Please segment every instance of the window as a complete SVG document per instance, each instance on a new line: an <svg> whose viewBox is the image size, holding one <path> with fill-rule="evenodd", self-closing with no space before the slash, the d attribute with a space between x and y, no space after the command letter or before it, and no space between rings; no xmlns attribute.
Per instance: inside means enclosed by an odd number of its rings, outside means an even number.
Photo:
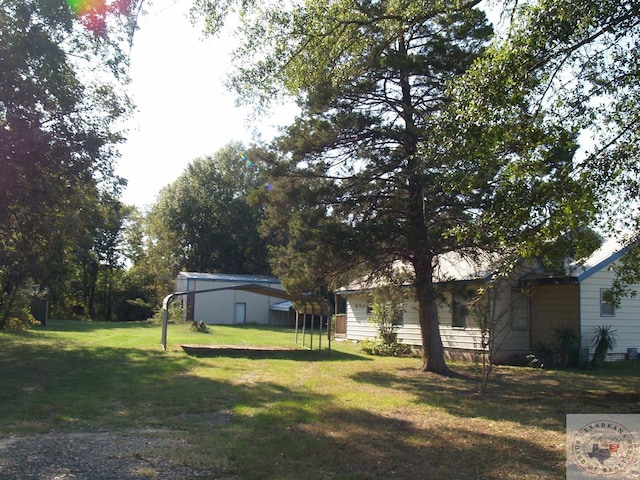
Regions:
<svg viewBox="0 0 640 480"><path fill-rule="evenodd" d="M373 306L369 301L366 306L366 311L367 317L372 315L373 311Z"/></svg>
<svg viewBox="0 0 640 480"><path fill-rule="evenodd" d="M511 292L511 309L512 317L511 322L513 331L527 331L529 328L530 306L530 299L528 291L517 288L513 288Z"/></svg>
<svg viewBox="0 0 640 480"><path fill-rule="evenodd" d="M404 305L402 304L396 304L392 309L392 321L393 325L397 326L401 326L404 325Z"/></svg>
<svg viewBox="0 0 640 480"><path fill-rule="evenodd" d="M615 312L614 305L612 301L613 300L611 296L612 294L611 290L606 288L600 288L600 317L611 317L615 316Z"/></svg>
<svg viewBox="0 0 640 480"><path fill-rule="evenodd" d="M404 323L404 304L390 301L384 304L378 304L378 315L384 315L384 320L390 322L391 325L398 326L402 326ZM367 317L371 317L374 313L374 303L372 299L367 299L366 311Z"/></svg>
<svg viewBox="0 0 640 480"><path fill-rule="evenodd" d="M466 320L467 308L466 303L463 298L459 293L454 292L452 296L452 303L451 307L452 313L452 327L459 328L465 328L466 324Z"/></svg>

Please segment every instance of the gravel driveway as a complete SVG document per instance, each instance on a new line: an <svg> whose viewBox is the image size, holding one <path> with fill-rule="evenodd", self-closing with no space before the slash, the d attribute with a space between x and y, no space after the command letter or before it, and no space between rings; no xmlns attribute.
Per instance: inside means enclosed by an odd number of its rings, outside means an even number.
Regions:
<svg viewBox="0 0 640 480"><path fill-rule="evenodd" d="M211 479L216 478L209 473L196 471L186 466L173 464L166 454L173 448L184 446L183 442L175 439L175 432L146 431L108 432L53 433L36 435L0 437L0 480L158 480Z"/></svg>

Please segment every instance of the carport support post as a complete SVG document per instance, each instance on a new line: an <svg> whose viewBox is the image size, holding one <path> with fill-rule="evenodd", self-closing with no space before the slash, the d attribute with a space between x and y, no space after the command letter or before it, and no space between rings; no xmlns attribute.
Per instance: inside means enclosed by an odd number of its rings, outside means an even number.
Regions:
<svg viewBox="0 0 640 480"><path fill-rule="evenodd" d="M306 326L307 316L306 311L303 316L302 336L302 343L303 347L307 345L305 345L305 340Z"/></svg>
<svg viewBox="0 0 640 480"><path fill-rule="evenodd" d="M329 353L331 353L331 329L333 321L333 315L327 315L327 340L329 343Z"/></svg>
<svg viewBox="0 0 640 480"><path fill-rule="evenodd" d="M167 348L167 339L168 319L169 315L168 312L168 308L171 302L175 296L174 294L168 294L163 300L162 309L163 313L162 318L162 340L161 340L164 352Z"/></svg>

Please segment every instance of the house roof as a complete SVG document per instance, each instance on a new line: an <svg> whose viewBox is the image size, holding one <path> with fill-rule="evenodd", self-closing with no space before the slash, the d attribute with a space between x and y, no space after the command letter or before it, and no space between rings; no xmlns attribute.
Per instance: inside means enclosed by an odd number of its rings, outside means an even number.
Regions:
<svg viewBox="0 0 640 480"><path fill-rule="evenodd" d="M464 252L458 252L454 251L438 256L436 268L434 272L434 282L466 281L475 280L488 280L495 272L499 259L497 255L484 252L477 253L470 255ZM529 280L538 281L553 280L557 281L568 280L581 282L618 260L627 253L631 245L625 245L614 239L608 239L586 259L568 261L565 267L566 277L536 277L534 270L530 272L531 277ZM358 281L338 290L342 293L354 292L371 289L384 284L384 279L367 283ZM399 265L399 269L406 268L406 265Z"/></svg>
<svg viewBox="0 0 640 480"><path fill-rule="evenodd" d="M472 255L456 251L452 251L438 256L436 268L434 272L434 281L439 282L476 280L489 278L495 273L498 256L485 252L479 252Z"/></svg>
<svg viewBox="0 0 640 480"><path fill-rule="evenodd" d="M469 254L465 252L456 252L452 251L438 256L436 260L436 264L433 276L433 281L437 283L442 283L456 281L486 280L492 276L496 271L498 256L485 252L477 252L473 254ZM339 289L340 293L354 292L373 289L388 284L383 277L374 281L367 282L359 280ZM409 265L399 262L393 268L399 272L406 270L411 271ZM412 284L409 282L405 282L405 287Z"/></svg>
<svg viewBox="0 0 640 480"><path fill-rule="evenodd" d="M620 258L627 252L630 246L625 246L615 239L609 239L602 244L600 248L593 252L588 258L573 262L568 265L567 271L568 275L576 277L580 283L602 269L607 267Z"/></svg>

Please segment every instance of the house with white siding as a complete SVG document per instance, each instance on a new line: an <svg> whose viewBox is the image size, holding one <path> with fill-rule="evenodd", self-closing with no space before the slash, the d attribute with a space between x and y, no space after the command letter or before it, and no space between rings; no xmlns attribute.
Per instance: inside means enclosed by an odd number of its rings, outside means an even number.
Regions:
<svg viewBox="0 0 640 480"><path fill-rule="evenodd" d="M499 279L495 277L497 258L489 254L463 255L454 251L438 257L433 279L437 294L437 313L443 345L447 354L453 358L466 357L482 349L483 340L478 307L489 308L485 300L484 307L477 300L478 289L487 289L490 284L496 287L491 295L491 310L495 324L495 337L499 337L500 347L500 356L508 356L529 349L529 320L528 297L522 294L517 275ZM378 328L370 319L376 286L355 283L339 290L338 294L346 298L346 339L356 341L375 338ZM418 307L412 284L406 284L400 288L406 292L402 307L402 314L397 327L398 341L419 347L422 345L418 314Z"/></svg>
<svg viewBox="0 0 640 480"><path fill-rule="evenodd" d="M522 269L498 280L495 274L495 258L485 255L471 259L453 252L439 257L434 279L438 295L438 317L443 345L448 355L454 357L467 356L482 349L482 336L476 291L481 288L490 293L484 307L493 320L494 342L497 360L516 354L527 354L535 342L542 341L552 345L555 341L555 328L572 327L580 337L580 346L589 350L593 354L592 338L595 328L600 325L611 325L617 332L617 344L609 356L610 360L624 358L630 350L640 348L640 298L623 298L618 309L606 300L606 293L611 287L615 275L611 268L627 251L614 241L607 241L585 261L569 263L565 275L548 275L538 269ZM353 284L342 289L337 293L346 298L346 338L355 341L375 338L378 330L370 318L374 287ZM420 347L421 341L417 303L413 294L413 285L404 285L407 293L397 331L399 341Z"/></svg>
<svg viewBox="0 0 640 480"><path fill-rule="evenodd" d="M531 336L532 342L540 340L548 342L552 341L555 328L566 326L574 328L580 338L580 347L589 349L590 357L594 352L592 341L597 326L611 326L616 332L616 345L608 356L608 360L624 359L630 353L640 348L640 297L623 297L617 307L608 300L607 292L611 289L615 276L614 267L629 249L614 240L608 240L584 262L576 262L568 267L566 276L547 276L536 274L523 277L522 284L529 286L531 311ZM640 291L640 285L630 285L631 290Z"/></svg>

